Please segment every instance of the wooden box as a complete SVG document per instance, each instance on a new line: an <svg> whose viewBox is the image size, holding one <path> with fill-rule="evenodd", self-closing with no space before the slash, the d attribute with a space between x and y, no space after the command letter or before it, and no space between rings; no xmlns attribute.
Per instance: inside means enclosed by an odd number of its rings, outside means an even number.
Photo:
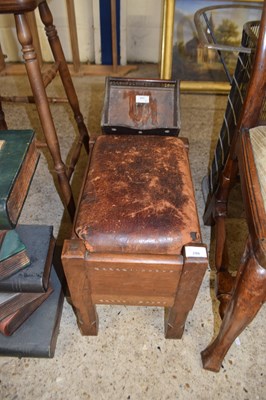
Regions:
<svg viewBox="0 0 266 400"><path fill-rule="evenodd" d="M96 304L116 304L142 306L160 306L165 308L165 334L167 338L180 338L183 333L187 316L192 308L208 264L206 247L202 242L195 198L188 157L188 144L185 139L152 135L102 135L96 138L77 210L72 239L64 241L62 260L73 307L77 315L80 329L83 335L96 335L98 328Z"/></svg>
<svg viewBox="0 0 266 400"><path fill-rule="evenodd" d="M105 97L101 124L103 132L110 134L147 134L169 136L177 136L180 130L179 81L135 79L106 77Z"/></svg>

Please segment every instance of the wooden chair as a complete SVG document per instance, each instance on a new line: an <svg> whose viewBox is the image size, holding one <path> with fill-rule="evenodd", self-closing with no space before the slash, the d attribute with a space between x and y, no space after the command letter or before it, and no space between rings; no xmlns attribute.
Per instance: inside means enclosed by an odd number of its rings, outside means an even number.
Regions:
<svg viewBox="0 0 266 400"><path fill-rule="evenodd" d="M72 218L74 217L75 207L71 187L69 181L74 169L79 156L82 144L84 144L87 152L89 152L89 136L80 111L78 100L55 26L53 24L53 18L46 0L6 0L0 2L0 14L13 14L15 20L17 35L19 41L22 47L23 56L28 77L48 148L51 154L53 161L55 170L58 176L59 183L63 200ZM60 148L45 89L55 76L58 70L66 93L66 95L69 103L73 111L80 137L73 151L72 156L68 170L67 170L61 157ZM46 33L55 61L53 67L42 76L39 64L33 42L33 38L29 16L38 7L41 19L44 25ZM6 127L1 105L0 107L1 121L1 130Z"/></svg>
<svg viewBox="0 0 266 400"><path fill-rule="evenodd" d="M62 260L72 302L77 315L78 325L83 335L96 335L98 330L96 304L111 304L154 306L165 307L165 333L167 338L181 338L187 315L192 308L208 263L206 248L202 243L188 158L188 145L186 141L176 137L138 135L103 135L97 138L85 178L76 217L72 239L64 241Z"/></svg>
<svg viewBox="0 0 266 400"><path fill-rule="evenodd" d="M215 259L217 277L216 290L217 297L220 302L220 313L222 322L218 336L202 353L203 364L204 368L215 372L219 371L222 362L232 343L253 319L266 299L266 206L265 188L266 126L259 126L265 118L266 82L266 54L265 50L266 30L266 7L264 3L259 35L249 81L237 123L232 135L232 140L225 163L217 178L217 187L210 197L205 212L205 222L214 222L216 242ZM227 238L226 225L228 201L230 192L238 176L240 176L242 193L248 230L248 236L235 279L229 271L229 256L226 242Z"/></svg>

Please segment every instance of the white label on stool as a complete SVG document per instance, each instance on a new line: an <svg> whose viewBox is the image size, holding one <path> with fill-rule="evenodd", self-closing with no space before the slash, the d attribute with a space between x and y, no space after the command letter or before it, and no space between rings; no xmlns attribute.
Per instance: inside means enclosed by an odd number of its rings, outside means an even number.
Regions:
<svg viewBox="0 0 266 400"><path fill-rule="evenodd" d="M205 247L189 246L185 246L185 255L187 258L192 257L207 258L207 252Z"/></svg>
<svg viewBox="0 0 266 400"><path fill-rule="evenodd" d="M136 103L143 103L148 104L149 102L149 96L143 95L136 95Z"/></svg>

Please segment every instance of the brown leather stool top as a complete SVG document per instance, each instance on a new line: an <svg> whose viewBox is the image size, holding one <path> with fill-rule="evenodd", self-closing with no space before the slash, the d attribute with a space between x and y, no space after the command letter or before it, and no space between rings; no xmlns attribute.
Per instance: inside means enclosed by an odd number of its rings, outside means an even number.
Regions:
<svg viewBox="0 0 266 400"><path fill-rule="evenodd" d="M75 228L77 234L84 242L87 249L91 252L109 252L161 254L180 254L183 245L192 242L200 242L200 232L186 146L182 140L173 137L141 136L102 136L97 139L94 147L90 166L80 203Z"/></svg>

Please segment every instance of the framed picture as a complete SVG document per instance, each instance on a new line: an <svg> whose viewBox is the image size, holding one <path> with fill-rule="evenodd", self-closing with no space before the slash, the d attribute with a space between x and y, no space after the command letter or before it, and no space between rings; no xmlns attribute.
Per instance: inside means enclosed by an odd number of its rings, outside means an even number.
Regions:
<svg viewBox="0 0 266 400"><path fill-rule="evenodd" d="M181 79L181 89L185 90L227 92L230 87L230 76L233 76L234 70L239 52L231 50L241 46L241 41L243 25L249 21L260 19L263 0L259 1L238 1L200 0L164 0L164 14L161 67L161 79ZM202 28L206 34L212 37L216 44L227 45L230 51L221 50L214 49L207 46L202 46L194 20L195 12L207 8L204 16L207 21L202 22Z"/></svg>

